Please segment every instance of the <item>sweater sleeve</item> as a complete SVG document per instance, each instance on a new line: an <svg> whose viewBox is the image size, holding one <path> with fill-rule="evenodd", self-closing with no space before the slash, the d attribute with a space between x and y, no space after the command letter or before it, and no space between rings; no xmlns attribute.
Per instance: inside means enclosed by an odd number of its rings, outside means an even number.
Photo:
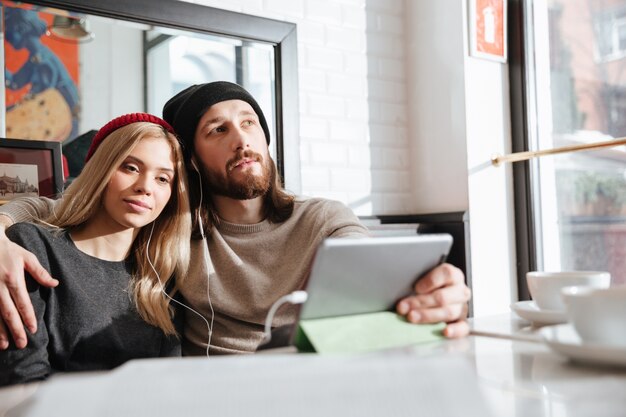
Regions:
<svg viewBox="0 0 626 417"><path fill-rule="evenodd" d="M50 290L39 286L30 275L26 274L26 284L36 316L38 331L34 334L30 334L27 330L28 340L27 348L17 349L11 339L9 349L0 352L0 386L27 382L46 378L51 372L47 349L49 337L47 328L44 319L46 308L46 300ZM48 267L45 249L37 233L32 225L16 225L7 229L7 235L11 240L33 252L43 264L44 268Z"/></svg>
<svg viewBox="0 0 626 417"><path fill-rule="evenodd" d="M328 201L325 212L325 220L326 236L335 238L348 237L365 237L369 236L369 230L360 222L358 218L351 209L342 203L335 201Z"/></svg>
<svg viewBox="0 0 626 417"><path fill-rule="evenodd" d="M55 206L58 202L58 200L54 200L44 197L23 197L11 201L5 204L0 207L0 215L8 217L13 224L23 222L29 222L33 220L42 219L46 218L52 211Z"/></svg>

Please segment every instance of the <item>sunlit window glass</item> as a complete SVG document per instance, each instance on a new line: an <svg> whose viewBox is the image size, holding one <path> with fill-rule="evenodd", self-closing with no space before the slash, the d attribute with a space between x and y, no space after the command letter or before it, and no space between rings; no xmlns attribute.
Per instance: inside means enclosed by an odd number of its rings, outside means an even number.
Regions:
<svg viewBox="0 0 626 417"><path fill-rule="evenodd" d="M528 20L528 41L533 83L530 94L536 110L533 118L536 122L531 128L532 149L542 149L609 140L626 136L626 1L594 0L560 0L528 1L533 18ZM538 267L545 270L585 269L610 271L614 282L626 282L626 147L619 146L595 151L588 151L545 157L531 162L535 201L534 208L537 219Z"/></svg>

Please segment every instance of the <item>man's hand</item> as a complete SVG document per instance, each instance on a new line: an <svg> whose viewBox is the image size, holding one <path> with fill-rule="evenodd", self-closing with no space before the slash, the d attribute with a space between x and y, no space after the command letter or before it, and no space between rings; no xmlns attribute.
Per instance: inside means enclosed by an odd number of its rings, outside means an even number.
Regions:
<svg viewBox="0 0 626 417"><path fill-rule="evenodd" d="M411 323L429 323L444 322L448 323L444 331L444 335L449 338L457 338L466 336L469 332L469 326L465 320L468 310L468 302L471 296L471 292L464 282L464 276L461 270L449 264L442 264L433 269L418 281L415 286L416 295L401 300L397 305L397 313L405 316Z"/></svg>
<svg viewBox="0 0 626 417"><path fill-rule="evenodd" d="M8 239L4 233L4 228L0 228L0 312L2 319L0 323L0 349L4 350L9 347L7 327L8 328L18 348L25 348L27 341L24 324L32 334L37 331L37 322L25 283L24 270L28 271L33 278L43 286L52 287L58 285L58 281L52 278L42 266L34 255Z"/></svg>

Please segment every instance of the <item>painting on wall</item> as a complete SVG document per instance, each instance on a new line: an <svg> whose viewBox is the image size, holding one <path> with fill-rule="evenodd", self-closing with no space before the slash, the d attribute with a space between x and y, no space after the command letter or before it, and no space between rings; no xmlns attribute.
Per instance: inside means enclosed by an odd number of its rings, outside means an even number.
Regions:
<svg viewBox="0 0 626 417"><path fill-rule="evenodd" d="M506 0L469 0L469 37L470 46L469 48L470 56L491 60L504 63L507 61L507 21Z"/></svg>
<svg viewBox="0 0 626 417"><path fill-rule="evenodd" d="M80 105L78 90L79 67L78 44L74 42L69 42L47 35L56 15L48 9L39 10L33 6L5 1L1 1L4 7L5 65L6 136L10 138L53 141L60 142L77 135Z"/></svg>

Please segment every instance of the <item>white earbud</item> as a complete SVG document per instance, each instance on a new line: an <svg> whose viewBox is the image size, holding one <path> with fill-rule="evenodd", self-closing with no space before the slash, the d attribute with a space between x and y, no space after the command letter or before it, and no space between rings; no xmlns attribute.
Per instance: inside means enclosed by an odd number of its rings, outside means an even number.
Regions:
<svg viewBox="0 0 626 417"><path fill-rule="evenodd" d="M192 166L196 172L200 173L200 171L197 164L195 160L192 156L191 161Z"/></svg>

